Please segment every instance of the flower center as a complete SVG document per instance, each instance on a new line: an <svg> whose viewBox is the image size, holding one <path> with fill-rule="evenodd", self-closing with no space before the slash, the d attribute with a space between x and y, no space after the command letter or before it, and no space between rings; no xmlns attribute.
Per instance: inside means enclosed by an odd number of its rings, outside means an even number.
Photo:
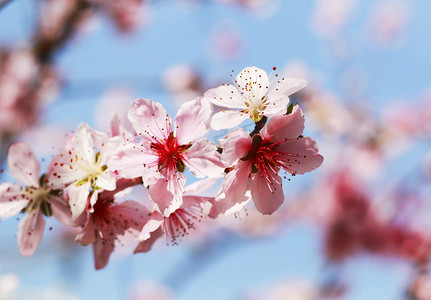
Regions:
<svg viewBox="0 0 431 300"><path fill-rule="evenodd" d="M200 222L205 215L202 206L192 206L187 208L182 209L178 209L169 216L164 218L164 221L162 225L162 230L166 235L169 245L169 241L173 245L178 245L178 243L184 236L188 235L188 231L195 228L195 222Z"/></svg>
<svg viewBox="0 0 431 300"><path fill-rule="evenodd" d="M27 206L24 210L28 213L32 212L36 209L40 207L42 211L45 216L52 216L52 212L51 207L49 201L50 195L51 197L50 190L48 189L44 186L39 187L35 187L31 186L32 187L27 187L24 189L25 195L29 200L29 202Z"/></svg>
<svg viewBox="0 0 431 300"><path fill-rule="evenodd" d="M103 172L107 170L107 165L102 165L100 154L100 152L98 152L95 157L94 163L87 162L86 160L81 160L77 158L79 157L75 157L75 161L79 168L87 173L87 176L83 179L77 182L76 185L79 186L84 184L89 181L90 181L91 187L94 189L98 189L100 188L96 186L96 182L99 175Z"/></svg>
<svg viewBox="0 0 431 300"><path fill-rule="evenodd" d="M186 150L191 147L191 143L184 145L179 145L177 139L174 137L172 131L166 140L162 141L158 141L150 144L151 149L157 154L158 158L158 169L161 173L161 171L166 170L169 172L175 171L183 172L185 169L185 165L183 161L183 155Z"/></svg>

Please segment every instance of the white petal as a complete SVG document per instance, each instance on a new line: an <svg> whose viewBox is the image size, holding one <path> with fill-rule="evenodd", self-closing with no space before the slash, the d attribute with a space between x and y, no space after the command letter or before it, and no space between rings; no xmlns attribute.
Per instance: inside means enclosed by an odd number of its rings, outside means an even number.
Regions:
<svg viewBox="0 0 431 300"><path fill-rule="evenodd" d="M239 111L229 110L225 111L225 110L222 111L217 113L213 115L211 122L211 126L214 130L229 129L239 125L249 117L248 114L243 113Z"/></svg>
<svg viewBox="0 0 431 300"><path fill-rule="evenodd" d="M238 75L236 80L239 90L244 96L247 100L256 103L260 101L267 93L269 85L269 80L267 75L265 71L256 67L247 67L241 71Z"/></svg>
<svg viewBox="0 0 431 300"><path fill-rule="evenodd" d="M84 211L87 205L90 185L90 184L89 180L83 184L78 186L74 184L69 185L66 189L69 195L69 203L71 208L72 216L72 221L76 220Z"/></svg>
<svg viewBox="0 0 431 300"><path fill-rule="evenodd" d="M217 106L232 108L246 108L245 100L240 91L233 85L229 84L225 84L216 88L208 90L204 95L204 99L212 103Z"/></svg>
<svg viewBox="0 0 431 300"><path fill-rule="evenodd" d="M308 81L304 79L288 77L284 77L284 78L279 79L276 84L272 87L267 96L270 98L275 96L280 95L288 96L300 90L308 85Z"/></svg>
<svg viewBox="0 0 431 300"><path fill-rule="evenodd" d="M23 192L21 191L19 186L14 184L6 183L2 183L4 184L0 184L0 218L7 218L15 215L21 212L22 209L25 208L29 201L21 196Z"/></svg>

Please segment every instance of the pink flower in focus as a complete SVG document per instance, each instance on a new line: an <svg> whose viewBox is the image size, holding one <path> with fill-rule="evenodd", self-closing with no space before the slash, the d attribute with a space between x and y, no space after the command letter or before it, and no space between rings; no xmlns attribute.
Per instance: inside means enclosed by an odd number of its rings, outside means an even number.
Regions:
<svg viewBox="0 0 431 300"><path fill-rule="evenodd" d="M83 123L78 126L72 137L71 145L54 157L51 161L48 168L49 172L53 174L51 184L65 187L70 197L70 204L73 218L75 219L83 213L87 206L88 196L91 190L95 190L102 189L111 191L115 189L115 177L110 173L106 164L109 154L113 152L118 144L116 140L107 141L107 136L101 132L93 131L87 124ZM93 197L89 200L92 207L95 203L96 199ZM101 152L95 152L96 146Z"/></svg>
<svg viewBox="0 0 431 300"><path fill-rule="evenodd" d="M116 240L127 232L136 233L136 237L148 218L149 212L144 206L134 201L129 201L117 202L117 199L128 185L128 180L122 180L117 183L117 189L113 191L94 192L98 198L93 207L93 211L87 215L87 221L81 232L76 238L81 245L86 246L93 244L93 249L96 269L104 268L107 265L110 255L114 251Z"/></svg>
<svg viewBox="0 0 431 300"><path fill-rule="evenodd" d="M256 67L249 67L242 70L235 80L234 84L225 84L217 88L208 90L204 95L206 99L215 105L229 108L231 110L224 110L215 114L210 122L213 129L217 130L235 127L250 117L256 123L264 116L271 116L284 114L289 103L288 96L305 87L309 83L304 79L289 78L289 77L277 79L276 83L271 83L266 72Z"/></svg>
<svg viewBox="0 0 431 300"><path fill-rule="evenodd" d="M227 137L222 143L225 153L225 158L228 162L237 161L235 167L226 175L222 186L224 193L224 197L216 200L211 213L213 215L224 213L230 208L247 199L246 193L250 190L257 210L263 214L271 214L279 208L284 201L284 196L282 186L282 179L278 174L281 169L293 175L300 174L314 170L322 164L323 158L318 152L318 146L312 138L301 136L304 129L304 119L300 108L295 106L292 113L288 115L275 116L264 126L260 133L251 137L241 129L237 129L235 134Z"/></svg>
<svg viewBox="0 0 431 300"><path fill-rule="evenodd" d="M39 178L40 166L33 152L27 144L23 143L14 143L9 147L7 159L9 169L16 180L25 185L21 186L9 183L4 183L0 185L0 217L7 218L24 211L26 215L19 224L18 236L18 245L21 253L26 256L31 256L35 251L41 240L45 226L45 222L43 215L48 217L53 215L59 220L66 224L71 224L71 219L70 208L66 201L61 197L61 191L54 185L48 185L53 175L51 172Z"/></svg>
<svg viewBox="0 0 431 300"><path fill-rule="evenodd" d="M186 177L182 173L187 166L194 175L201 178L206 176L211 177L218 177L222 175L224 167L219 154L215 145L204 137L209 127L208 120L211 113L211 107L209 103L199 98L197 100L184 103L180 108L173 125L162 105L151 100L139 99L132 104L129 111L129 118L140 139L140 143L130 143L121 149L117 156L113 157L109 164L110 168L126 178L142 177L145 186L149 186L149 194L155 205L155 209L166 217L181 206Z"/></svg>

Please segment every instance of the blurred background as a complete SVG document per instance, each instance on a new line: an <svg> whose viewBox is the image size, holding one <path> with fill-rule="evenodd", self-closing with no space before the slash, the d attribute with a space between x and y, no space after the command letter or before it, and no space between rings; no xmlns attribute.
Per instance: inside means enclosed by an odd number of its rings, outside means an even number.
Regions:
<svg viewBox="0 0 431 300"><path fill-rule="evenodd" d="M24 141L31 145L45 166L79 123L86 122L96 129L106 130L112 112L125 113L133 100L142 97L161 102L173 117L182 102L201 96L208 89L229 81L232 70L237 74L246 66L257 66L269 72L275 66L278 74L309 79L310 85L290 98L299 103L305 115L306 134L315 138L326 161L319 169L285 182L286 202L273 216L262 216L251 206L237 214L205 221L177 246L167 246L161 239L148 254L130 255L134 247L129 239L122 241L105 269L95 272L91 247L81 247L74 242L75 232L50 218L42 243L31 258L20 256L16 242L17 218L0 222L0 299L126 299L133 300L202 299L279 300L350 299L431 300L430 254L431 250L431 147L431 0L373 0L157 0L1 0L0 6L0 181L14 181L4 164L7 147L13 141ZM209 134L213 141L225 136L226 130ZM148 197L143 189L135 193L136 200Z"/></svg>

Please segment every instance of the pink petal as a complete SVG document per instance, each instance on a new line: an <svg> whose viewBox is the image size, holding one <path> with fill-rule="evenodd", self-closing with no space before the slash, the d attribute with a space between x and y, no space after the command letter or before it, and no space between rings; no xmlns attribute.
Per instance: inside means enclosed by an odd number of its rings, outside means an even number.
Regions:
<svg viewBox="0 0 431 300"><path fill-rule="evenodd" d="M214 198L214 197L199 196L191 195L187 195L183 196L183 202L180 208L188 208L192 206L195 206L206 203L210 203L213 202Z"/></svg>
<svg viewBox="0 0 431 300"><path fill-rule="evenodd" d="M10 145L8 150L7 159L8 167L14 178L21 183L30 186L39 187L39 182L40 164L37 159L34 153L28 145L24 143L20 142L21 143L14 143Z"/></svg>
<svg viewBox="0 0 431 300"><path fill-rule="evenodd" d="M205 179L199 180L193 183L186 186L184 194L190 195L194 195L206 190L210 188L219 181L219 178L207 178Z"/></svg>
<svg viewBox="0 0 431 300"><path fill-rule="evenodd" d="M134 254L139 253L145 253L151 250L152 247L155 242L164 234L161 228L160 227L157 229L152 233L150 238L139 243L137 247L135 248L134 253Z"/></svg>
<svg viewBox="0 0 431 300"><path fill-rule="evenodd" d="M223 149L222 156L223 159L229 166L236 162L239 159L247 155L251 148L252 142L250 135L241 128L236 128L228 133L226 137L219 141L220 145Z"/></svg>
<svg viewBox="0 0 431 300"><path fill-rule="evenodd" d="M250 198L246 196L246 193L250 188L249 176L251 171L251 161L239 161L234 170L230 171L225 177L222 186L224 196L219 198L214 201L210 214L212 216L224 213L239 203L246 201Z"/></svg>
<svg viewBox="0 0 431 300"><path fill-rule="evenodd" d="M99 270L103 268L108 264L110 256L114 250L115 246L113 240L109 240L109 241L101 239L96 239L96 240L93 244L93 251L95 263L95 270Z"/></svg>
<svg viewBox="0 0 431 300"><path fill-rule="evenodd" d="M38 246L42 238L45 226L45 221L39 208L37 208L32 212L24 217L20 222L17 236L19 249L22 255L26 256L30 256L34 253Z"/></svg>
<svg viewBox="0 0 431 300"><path fill-rule="evenodd" d="M15 215L19 213L26 207L29 201L28 199L22 197L22 192L19 186L14 184L8 183L0 184L0 218L7 218Z"/></svg>
<svg viewBox="0 0 431 300"><path fill-rule="evenodd" d="M149 218L149 212L147 208L141 204L135 201L128 200L111 206L109 210L111 214L116 215L115 219L125 226L121 231L121 235L127 230L134 229L140 231Z"/></svg>
<svg viewBox="0 0 431 300"><path fill-rule="evenodd" d="M275 147L274 150L282 152L291 154L291 157L289 159L289 169L283 168L290 173L301 174L311 171L319 167L323 162L323 157L318 152L318 145L312 138L308 137L304 137L291 140L281 144Z"/></svg>
<svg viewBox="0 0 431 300"><path fill-rule="evenodd" d="M72 216L72 221L76 220L84 211L87 205L90 185L90 181L88 181L81 185L72 184L67 187L66 190L68 192L69 198L69 203L71 208Z"/></svg>
<svg viewBox="0 0 431 300"><path fill-rule="evenodd" d="M209 129L209 122L212 111L210 103L202 98L197 98L196 100L185 102L187 103L182 104L174 121L176 128L175 135L180 145L184 145L196 140L203 138Z"/></svg>
<svg viewBox="0 0 431 300"><path fill-rule="evenodd" d="M161 104L148 99L139 99L134 101L129 109L128 116L131 123L133 127L140 136L152 142L155 139L162 140L166 139L171 131L171 120L166 111Z"/></svg>
<svg viewBox="0 0 431 300"><path fill-rule="evenodd" d="M225 164L221 161L221 157L219 152L217 152L217 148L215 144L206 139L201 139L193 144L187 151L184 155L184 161L186 165L190 170L196 177L201 178L206 176L211 177L221 177L223 174L225 168Z"/></svg>
<svg viewBox="0 0 431 300"><path fill-rule="evenodd" d="M120 150L117 156L111 158L108 162L108 168L112 171L117 173L121 176L127 178L131 178L142 177L146 178L153 177L156 170L153 166L157 166L158 160L158 156L154 155L154 152L140 146L136 144L130 143L124 147Z"/></svg>
<svg viewBox="0 0 431 300"><path fill-rule="evenodd" d="M211 120L211 127L215 130L219 130L232 128L239 125L249 117L248 114L243 113L239 111L231 110L223 110L213 115L212 119Z"/></svg>
<svg viewBox="0 0 431 300"><path fill-rule="evenodd" d="M247 108L244 102L244 98L235 86L230 84L225 84L221 86L210 90L204 93L204 98L215 105L224 107L233 108Z"/></svg>
<svg viewBox="0 0 431 300"><path fill-rule="evenodd" d="M185 183L186 178L183 174L177 173L169 178L162 178L158 179L155 183L149 186L149 194L152 200L161 214L165 216L169 216L170 214L181 206L183 193L184 193Z"/></svg>
<svg viewBox="0 0 431 300"><path fill-rule="evenodd" d="M49 200L52 209L53 215L55 218L64 224L70 226L78 226L82 225L82 219L80 218L74 221L72 221L72 216L71 209L67 201L61 197L56 197L52 196Z"/></svg>
<svg viewBox="0 0 431 300"><path fill-rule="evenodd" d="M252 182L251 193L256 209L263 214L269 215L276 211L281 205L284 201L283 189L281 184L282 180L278 175L274 175L274 178L270 179L269 181L258 172L257 172L254 177Z"/></svg>
<svg viewBox="0 0 431 300"><path fill-rule="evenodd" d="M156 230L160 228L164 221L164 216L159 213L155 210L148 219L147 221L142 228L142 229L139 235L139 240L142 241L148 240Z"/></svg>
<svg viewBox="0 0 431 300"><path fill-rule="evenodd" d="M263 139L268 139L272 142L277 142L286 139L296 138L301 135L304 129L304 118L301 110L297 104L293 109L292 113L288 115L274 116L269 121L260 132Z"/></svg>
<svg viewBox="0 0 431 300"><path fill-rule="evenodd" d="M95 242L97 238L95 225L91 214L87 214L87 221L84 228L82 230L76 237L75 239L79 244L83 246L87 246Z"/></svg>
<svg viewBox="0 0 431 300"><path fill-rule="evenodd" d="M120 119L120 118L116 112L110 123L110 133L112 137L119 136L122 140L127 141L133 141L134 135L133 131L132 133L131 124L127 121L129 120L124 120Z"/></svg>
<svg viewBox="0 0 431 300"><path fill-rule="evenodd" d="M277 82L271 89L268 93L268 97L275 97L279 95L283 95L288 96L302 89L308 85L308 81L304 79L288 77L280 78Z"/></svg>

